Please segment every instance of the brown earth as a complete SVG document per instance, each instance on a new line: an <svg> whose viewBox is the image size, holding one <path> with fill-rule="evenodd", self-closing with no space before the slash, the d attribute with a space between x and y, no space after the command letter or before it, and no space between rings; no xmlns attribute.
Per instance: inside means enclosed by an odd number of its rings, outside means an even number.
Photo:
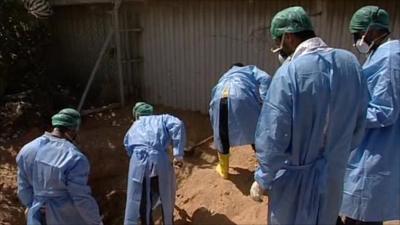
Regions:
<svg viewBox="0 0 400 225"><path fill-rule="evenodd" d="M234 148L232 152L230 170L230 179L224 180L217 175L214 169L217 163L216 151L210 148L210 143L206 143L185 158L185 166L176 171L178 184L177 197L175 211L175 219L176 225L223 225L266 224L267 210L267 198L261 203L254 202L249 197L249 191L253 178L253 173L256 163L252 150L248 147ZM85 117L78 142L82 150L88 157L91 163L91 171L90 182L94 195L99 203L106 225L118 225L123 224L128 166L128 158L122 145L123 138L131 123L131 111L129 106L123 109L93 115ZM41 135L43 131L37 128L32 128L24 133L21 137L0 145L0 225L24 225L23 207L19 203L16 194L16 172L15 157L21 147L36 137ZM185 123L188 134L188 147L211 135L211 130L208 117L197 113L173 110L169 108L159 107L159 112L167 112L181 118ZM389 224L399 224L397 221Z"/></svg>
<svg viewBox="0 0 400 225"><path fill-rule="evenodd" d="M17 196L17 189L16 176L17 172L16 167L15 158L20 148L24 144L28 142L34 138L40 133L38 129L33 128L22 136L17 139L4 144L0 144L0 191L1 189L0 198L0 225L20 225L24 224L24 208L19 204Z"/></svg>

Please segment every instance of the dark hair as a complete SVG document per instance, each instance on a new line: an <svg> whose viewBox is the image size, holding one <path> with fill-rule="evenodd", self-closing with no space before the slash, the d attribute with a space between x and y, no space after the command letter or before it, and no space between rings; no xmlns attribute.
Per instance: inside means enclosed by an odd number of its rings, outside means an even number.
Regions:
<svg viewBox="0 0 400 225"><path fill-rule="evenodd" d="M231 67L235 66L242 67L244 66L242 63L238 62L233 64L232 65Z"/></svg>
<svg viewBox="0 0 400 225"><path fill-rule="evenodd" d="M306 31L302 31L300 32L294 33L295 36L303 41L308 40L308 39L316 37L315 32L311 30L304 30Z"/></svg>
<svg viewBox="0 0 400 225"><path fill-rule="evenodd" d="M64 133L71 130L72 129L62 126L55 126L55 128L56 128L62 133Z"/></svg>
<svg viewBox="0 0 400 225"><path fill-rule="evenodd" d="M389 33L390 35L390 32L388 28L385 28L377 26L375 28L374 26L370 29L373 29L377 31L381 34Z"/></svg>

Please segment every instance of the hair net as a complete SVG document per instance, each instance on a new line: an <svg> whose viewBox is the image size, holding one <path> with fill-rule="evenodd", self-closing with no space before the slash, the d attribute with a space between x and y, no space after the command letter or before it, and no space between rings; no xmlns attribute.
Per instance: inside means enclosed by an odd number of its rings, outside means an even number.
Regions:
<svg viewBox="0 0 400 225"><path fill-rule="evenodd" d="M298 6L293 6L295 7L290 7L283 10L277 13L272 19L270 31L273 39L279 38L285 33L295 33L308 30L314 30L310 19L307 14L303 8Z"/></svg>
<svg viewBox="0 0 400 225"><path fill-rule="evenodd" d="M137 118L141 116L152 115L153 113L153 106L144 102L139 102L137 103L136 103L133 109L133 115L136 119Z"/></svg>
<svg viewBox="0 0 400 225"><path fill-rule="evenodd" d="M52 125L55 127L64 127L72 129L78 129L80 125L81 120L80 113L74 109L70 108L65 108L60 111L52 117Z"/></svg>
<svg viewBox="0 0 400 225"><path fill-rule="evenodd" d="M385 28L389 31L389 14L383 9L376 6L364 6L355 12L352 17L349 28L351 33L364 32L366 32L369 27L374 28Z"/></svg>

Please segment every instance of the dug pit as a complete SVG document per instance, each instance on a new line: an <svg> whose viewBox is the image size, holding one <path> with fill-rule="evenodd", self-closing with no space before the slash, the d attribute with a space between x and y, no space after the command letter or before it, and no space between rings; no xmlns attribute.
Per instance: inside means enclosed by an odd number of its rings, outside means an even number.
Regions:
<svg viewBox="0 0 400 225"><path fill-rule="evenodd" d="M175 225L223 225L246 224L266 224L266 198L262 204L253 201L248 197L251 184L253 180L253 172L256 165L253 151L247 147L237 148L232 151L230 175L230 179L224 180L217 175L214 169L218 160L216 151L210 147L211 142L206 142L185 158L185 164L182 169L176 170L178 187L175 211ZM93 114L85 117L78 141L80 147L91 163L90 183L93 194L98 202L103 216L105 225L122 225L126 198L126 188L129 160L122 144L125 133L131 125L132 119L130 106L122 109ZM1 193L0 202L0 224L9 225L22 225L26 223L23 214L23 208L18 201L16 194L16 173L15 156L23 145L42 134L44 128L33 128L26 131L21 137L2 145L1 155L0 180ZM212 134L208 117L199 113L180 111L162 107L157 107L159 113L167 112L180 118L184 121L188 136L188 146L194 145Z"/></svg>

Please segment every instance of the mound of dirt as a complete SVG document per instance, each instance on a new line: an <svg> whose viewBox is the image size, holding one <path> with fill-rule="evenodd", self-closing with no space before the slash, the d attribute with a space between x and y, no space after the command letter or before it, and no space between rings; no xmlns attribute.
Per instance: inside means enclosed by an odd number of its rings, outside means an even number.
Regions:
<svg viewBox="0 0 400 225"><path fill-rule="evenodd" d="M0 143L0 188L1 192L0 197L0 225L21 225L25 224L24 213L24 208L19 202L17 195L17 181L16 179L17 171L15 159L17 154L22 146L32 140L36 137L42 133L37 128L33 128L16 139L12 139L6 143Z"/></svg>
<svg viewBox="0 0 400 225"><path fill-rule="evenodd" d="M266 200L262 203L256 203L249 198L249 189L253 180L253 173L256 163L252 149L248 147L235 148L232 152L231 162L230 179L226 180L219 177L214 169L217 163L217 152L208 146L212 143L207 143L195 149L194 153L185 158L185 165L181 170L176 170L178 187L175 211L176 225L196 224L200 225L261 224L265 224L267 211ZM131 125L131 114L130 107L126 109L94 115L90 118L85 119L83 128L78 141L91 162L91 177L90 182L95 196L100 204L105 224L115 225L123 223L126 195L126 186L129 161L122 144L125 133ZM179 111L168 108L158 107L160 113L167 112L177 116L184 121L188 135L188 146L191 146L212 134L208 117L198 113Z"/></svg>
<svg viewBox="0 0 400 225"><path fill-rule="evenodd" d="M266 224L267 212L266 197L262 203L255 202L249 198L249 190L253 180L253 174L256 164L254 153L250 146L246 147L232 148L230 160L230 174L229 179L224 180L216 173L215 168L218 160L215 151L207 146L195 150L195 154L186 159L187 163L185 168L181 171L177 171L180 183L178 185L176 208L176 225L222 225L245 224Z"/></svg>

